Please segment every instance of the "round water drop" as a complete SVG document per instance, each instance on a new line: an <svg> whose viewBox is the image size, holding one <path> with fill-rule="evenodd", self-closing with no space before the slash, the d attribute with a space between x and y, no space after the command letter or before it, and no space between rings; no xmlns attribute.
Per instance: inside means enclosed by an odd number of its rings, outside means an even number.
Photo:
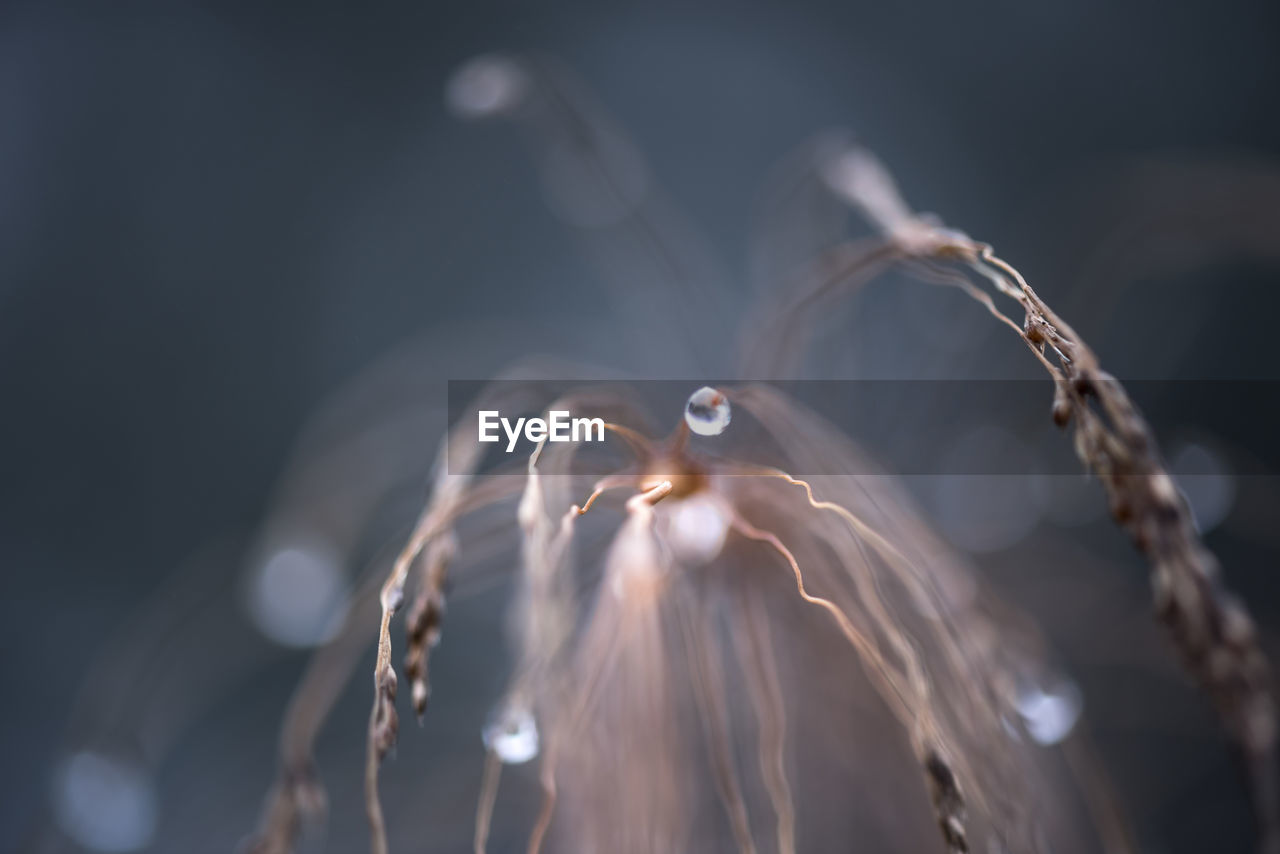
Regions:
<svg viewBox="0 0 1280 854"><path fill-rule="evenodd" d="M539 736L536 722L529 710L517 704L500 708L482 731L483 742L504 764L522 764L536 757L539 751Z"/></svg>
<svg viewBox="0 0 1280 854"><path fill-rule="evenodd" d="M708 563L718 555L723 547L731 519L731 512L718 497L706 492L696 494L674 505L670 519L670 541L673 549L680 559L691 565L702 565Z"/></svg>
<svg viewBox="0 0 1280 854"><path fill-rule="evenodd" d="M248 589L248 608L252 619L263 634L281 645L302 648L319 645L331 639L341 627L349 606L348 593L339 556L321 542L309 540L295 543L279 549L253 570Z"/></svg>
<svg viewBox="0 0 1280 854"><path fill-rule="evenodd" d="M1079 719L1082 709L1082 699L1078 688L1070 679L1058 678L1048 685L1029 684L1017 693L1017 708L1027 732L1037 743L1047 746L1057 744L1067 737Z"/></svg>
<svg viewBox="0 0 1280 854"><path fill-rule="evenodd" d="M453 73L446 86L446 99L450 107L460 116L466 118L483 118L503 113L510 110L522 101L529 88L526 72L514 61L501 55L483 55L469 61Z"/></svg>
<svg viewBox="0 0 1280 854"><path fill-rule="evenodd" d="M685 420L692 432L705 436L712 436L722 434L731 421L731 408L727 397L717 390L708 386L704 386L693 393L688 400L685 412Z"/></svg>
<svg viewBox="0 0 1280 854"><path fill-rule="evenodd" d="M158 807L155 789L146 771L134 763L92 751L82 751L71 756L60 769L54 794L54 813L61 829L83 847L97 852L130 852L146 847L152 841L158 818Z"/></svg>

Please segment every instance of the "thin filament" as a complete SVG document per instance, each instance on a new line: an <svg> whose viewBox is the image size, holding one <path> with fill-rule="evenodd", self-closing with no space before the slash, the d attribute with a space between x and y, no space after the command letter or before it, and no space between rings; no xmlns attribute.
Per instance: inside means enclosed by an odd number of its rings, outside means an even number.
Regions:
<svg viewBox="0 0 1280 854"><path fill-rule="evenodd" d="M502 763L494 750L490 749L486 751L486 758L482 777L480 798L478 803L474 836L474 854L485 854L492 818L500 781Z"/></svg>
<svg viewBox="0 0 1280 854"><path fill-rule="evenodd" d="M891 675L888 668L874 643L857 630L844 611L828 599L809 593L805 586L803 574L795 557L774 533L755 527L740 516L735 515L731 523L733 528L750 539L767 543L785 559L793 573L798 593L803 600L821 608L831 615L846 638L871 666L871 674L881 685L886 701L892 705L902 720L911 720L910 704Z"/></svg>

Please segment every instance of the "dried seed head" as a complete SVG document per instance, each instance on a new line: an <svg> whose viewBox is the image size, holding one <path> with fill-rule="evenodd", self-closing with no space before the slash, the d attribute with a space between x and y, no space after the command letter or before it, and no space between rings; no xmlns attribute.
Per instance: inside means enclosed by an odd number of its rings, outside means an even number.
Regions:
<svg viewBox="0 0 1280 854"><path fill-rule="evenodd" d="M446 584L448 567L457 552L456 537L451 534L438 537L426 548L422 566L422 580L406 621L407 647L404 662L406 676L410 679L412 704L420 721L425 712L429 696L428 667L430 650L439 643L446 604L444 589Z"/></svg>
<svg viewBox="0 0 1280 854"><path fill-rule="evenodd" d="M313 764L309 762L305 765L291 770L285 776L291 797L302 817L312 818L321 816L328 810L327 794Z"/></svg>
<svg viewBox="0 0 1280 854"><path fill-rule="evenodd" d="M445 609L445 600L443 592L434 588L427 587L419 592L407 621L408 643L404 663L406 676L410 679L412 700L416 714L421 717L425 712L430 690L427 680L429 650L438 643Z"/></svg>
<svg viewBox="0 0 1280 854"><path fill-rule="evenodd" d="M1082 372L1073 377L1073 384L1076 392L1083 396L1095 394L1096 390L1093 379L1088 373Z"/></svg>
<svg viewBox="0 0 1280 854"><path fill-rule="evenodd" d="M1066 394L1065 389L1062 385L1058 385L1055 390L1052 406L1052 418L1055 424L1060 428L1064 428L1069 423L1072 412L1072 405L1071 401Z"/></svg>
<svg viewBox="0 0 1280 854"><path fill-rule="evenodd" d="M395 709L395 704L398 682L394 669L388 667L380 673L378 681L378 694L374 717L373 738L376 755L379 761L383 760L395 744L398 732L398 715Z"/></svg>
<svg viewBox="0 0 1280 854"><path fill-rule="evenodd" d="M924 767L940 829L950 852L957 854L969 851L966 830L963 822L965 814L965 802L951 767L937 750L929 749L924 757Z"/></svg>

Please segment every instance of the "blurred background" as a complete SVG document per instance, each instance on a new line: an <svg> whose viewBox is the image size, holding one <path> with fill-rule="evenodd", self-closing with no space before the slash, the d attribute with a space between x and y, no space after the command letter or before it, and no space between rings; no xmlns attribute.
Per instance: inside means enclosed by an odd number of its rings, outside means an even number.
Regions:
<svg viewBox="0 0 1280 854"><path fill-rule="evenodd" d="M548 353L657 378L723 373L737 344L718 329L696 344L712 362L688 359L628 250L555 191L510 127L461 122L445 88L458 65L486 51L530 51L556 58L648 166L633 166L699 276L719 281L735 307L759 289L771 225L769 184L818 133L845 127L889 163L911 203L998 247L1123 379L1162 381L1147 408L1212 547L1276 649L1280 597L1274 577L1280 484L1260 462L1276 431L1258 397L1210 429L1176 397L1179 379L1233 382L1250 397L1271 389L1280 235L1280 7L1264 0L1005 2L575 3L10 3L0 8L0 549L3 562L0 850L228 852L253 828L274 771L278 721L311 647L329 635L360 566L402 535L419 505L444 409L443 379L482 379L519 354ZM1062 498L1031 503L1006 490L909 483L937 528L1045 631L1079 690L1092 733L1144 852L1249 851L1248 806L1223 739L1150 617L1145 571L1087 483L1070 481ZM464 598L449 618L465 641L442 647L429 725L408 730L385 774L389 816L430 803L431 814L465 816L439 831L440 850L466 847L480 766L479 722L503 681L502 588ZM855 335L819 344L813 377L1036 377L1021 344L958 296L921 287L868 292ZM314 484L296 471L353 422L386 411L408 416L385 440L376 511L354 520L341 500L311 513L351 526L342 561L317 544L276 548L273 525L304 497L359 489L369 472L338 466ZM325 851L365 850L359 774L368 704L363 665L319 744L333 808ZM1011 453L998 427L955 437L925 419L944 457ZM273 583L310 591L300 613L272 613ZM424 767L459 769L453 778L426 780Z"/></svg>

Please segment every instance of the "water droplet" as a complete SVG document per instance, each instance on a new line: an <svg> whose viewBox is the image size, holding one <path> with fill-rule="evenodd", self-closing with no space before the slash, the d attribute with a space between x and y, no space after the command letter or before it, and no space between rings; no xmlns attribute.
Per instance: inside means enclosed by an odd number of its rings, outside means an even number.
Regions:
<svg viewBox="0 0 1280 854"><path fill-rule="evenodd" d="M704 492L695 494L676 503L672 507L669 525L669 539L673 550L681 560L690 565L705 565L719 554L723 546L729 525L729 512L720 499L710 493Z"/></svg>
<svg viewBox="0 0 1280 854"><path fill-rule="evenodd" d="M504 764L520 764L535 758L539 751L539 736L536 722L530 711L522 705L504 705L497 710L482 732L482 738L486 747L494 752Z"/></svg>
<svg viewBox="0 0 1280 854"><path fill-rule="evenodd" d="M692 432L705 436L712 436L722 434L731 421L731 408L727 397L717 390L708 386L704 386L693 393L688 400L685 412L685 420Z"/></svg>
<svg viewBox="0 0 1280 854"><path fill-rule="evenodd" d="M55 790L54 813L61 829L86 849L103 852L128 852L143 848L151 842L156 827L158 814L156 793L150 777L143 768L129 761L90 751L82 751L69 758L59 773Z"/></svg>
<svg viewBox="0 0 1280 854"><path fill-rule="evenodd" d="M463 118L481 118L499 114L512 108L524 98L529 84L527 75L516 62L503 56L485 55L473 59L462 66L451 76L446 85L446 101Z"/></svg>
<svg viewBox="0 0 1280 854"><path fill-rule="evenodd" d="M248 606L251 617L263 634L280 644L295 647L309 647L323 643L332 638L340 628L348 607L347 589L338 559L329 548L317 542L303 542L278 549L253 572L248 591Z"/></svg>
<svg viewBox="0 0 1280 854"><path fill-rule="evenodd" d="M1046 746L1057 744L1068 736L1078 720L1082 710L1082 697L1076 684L1065 677L1057 676L1045 685L1028 682L1018 691L1017 708L1027 732L1038 743Z"/></svg>

